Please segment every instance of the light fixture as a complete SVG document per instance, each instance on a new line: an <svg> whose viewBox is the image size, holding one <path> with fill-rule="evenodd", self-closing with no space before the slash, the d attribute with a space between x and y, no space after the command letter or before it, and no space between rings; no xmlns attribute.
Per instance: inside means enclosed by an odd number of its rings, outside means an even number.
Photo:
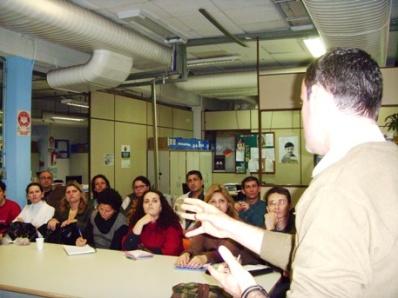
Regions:
<svg viewBox="0 0 398 298"><path fill-rule="evenodd" d="M53 117L49 117L53 120L61 120L70 121L81 122L86 120L82 118L78 118L66 116L51 116Z"/></svg>
<svg viewBox="0 0 398 298"><path fill-rule="evenodd" d="M212 64L216 64L223 63L232 62L240 60L240 56L236 55L233 55L229 56L222 56L209 58L195 59L187 60L187 66L199 66Z"/></svg>
<svg viewBox="0 0 398 298"><path fill-rule="evenodd" d="M71 99L62 99L61 102L62 104L66 104L66 105L78 107L88 109L89 107L89 105L85 102L80 101Z"/></svg>
<svg viewBox="0 0 398 298"><path fill-rule="evenodd" d="M134 29L152 39L160 42L171 43L174 41L185 43L186 39L179 33L173 28L159 19L152 15L146 11L141 9L136 9L132 10L127 10L118 12L118 18L132 25Z"/></svg>
<svg viewBox="0 0 398 298"><path fill-rule="evenodd" d="M314 58L317 58L321 56L326 53L326 48L321 38L317 37L318 38L314 38L304 39L303 41L308 50Z"/></svg>
<svg viewBox="0 0 398 298"><path fill-rule="evenodd" d="M44 121L51 122L61 122L65 121L69 122L83 122L87 120L86 118L79 116L69 115L61 114L47 113L43 113L42 118Z"/></svg>

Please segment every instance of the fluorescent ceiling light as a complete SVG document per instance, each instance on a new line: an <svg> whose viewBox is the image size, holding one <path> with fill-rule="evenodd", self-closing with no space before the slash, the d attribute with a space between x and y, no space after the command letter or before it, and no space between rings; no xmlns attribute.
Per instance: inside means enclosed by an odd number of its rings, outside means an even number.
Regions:
<svg viewBox="0 0 398 298"><path fill-rule="evenodd" d="M313 57L317 58L321 56L326 53L326 48L321 38L317 38L304 39L303 41L308 50L311 54Z"/></svg>
<svg viewBox="0 0 398 298"><path fill-rule="evenodd" d="M49 113L43 113L42 118L43 120L52 122L63 121L82 122L86 120L86 118L72 115L59 114Z"/></svg>
<svg viewBox="0 0 398 298"><path fill-rule="evenodd" d="M72 117L66 116L51 116L50 118L53 120L63 120L68 121L81 122L86 120L83 118Z"/></svg>
<svg viewBox="0 0 398 298"><path fill-rule="evenodd" d="M187 65L190 66L199 66L204 65L215 64L231 62L240 60L240 56L236 55L232 56L224 56L208 58L198 59L192 59L187 61Z"/></svg>
<svg viewBox="0 0 398 298"><path fill-rule="evenodd" d="M64 104L71 106L74 106L87 109L89 108L89 105L85 102L80 101L71 99L63 99L62 98L61 103Z"/></svg>

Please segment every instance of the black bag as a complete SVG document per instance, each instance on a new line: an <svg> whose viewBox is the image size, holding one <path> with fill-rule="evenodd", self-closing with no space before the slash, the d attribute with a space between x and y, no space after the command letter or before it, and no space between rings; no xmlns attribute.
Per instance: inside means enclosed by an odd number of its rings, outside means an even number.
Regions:
<svg viewBox="0 0 398 298"><path fill-rule="evenodd" d="M10 226L8 232L8 234L13 241L17 238L28 238L30 242L34 242L38 235L35 227L30 223L17 222L13 222Z"/></svg>
<svg viewBox="0 0 398 298"><path fill-rule="evenodd" d="M73 245L75 245L76 239L80 236L79 231L79 230L76 223L73 223L61 228L59 224L57 226L55 230L53 231L49 229L47 229L47 225L44 225L39 228L40 233L42 234L45 239L45 242L60 244Z"/></svg>

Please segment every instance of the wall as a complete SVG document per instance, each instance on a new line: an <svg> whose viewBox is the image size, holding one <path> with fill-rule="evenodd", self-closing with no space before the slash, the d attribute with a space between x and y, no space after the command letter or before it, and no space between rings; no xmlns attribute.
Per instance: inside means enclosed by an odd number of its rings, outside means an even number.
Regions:
<svg viewBox="0 0 398 298"><path fill-rule="evenodd" d="M300 110L300 89L303 73L298 73L294 74L266 75L260 76L260 105L262 121L262 131L266 132L270 131L275 133L275 151L276 169L275 174L262 174L263 182L277 184L288 185L308 185L311 179L311 175L314 165L314 156L306 152L305 148ZM258 110L246 111L236 111L206 112L204 116L204 126L206 131L219 131L226 130L240 132L238 131L249 130L252 132L258 132ZM398 86L397 82L398 74L398 68L382 68L384 82L383 91L382 107L379 114L378 123L383 133L387 134L387 130L383 127L387 116L398 112ZM279 155L280 151L279 137L296 136L300 139L299 160L298 164L283 164L279 162L280 157ZM225 173L213 173L213 183L220 183L232 182L239 183L247 174Z"/></svg>
<svg viewBox="0 0 398 298"><path fill-rule="evenodd" d="M112 186L120 192L122 196L126 195L131 192L131 183L134 178L139 175L147 175L147 139L153 136L153 115L152 104L148 102L131 98L99 92L94 92L91 96L90 127L90 172L91 178L97 174L103 174L108 177ZM192 137L192 112L188 110L171 107L163 105L157 105L158 131L159 137L177 136L188 137ZM130 158L122 158L121 153L122 145L130 146Z"/></svg>
<svg viewBox="0 0 398 298"><path fill-rule="evenodd" d="M82 175L82 184L87 184L89 180L88 173L88 153L70 154L69 158L62 159L58 158L53 166L51 163L51 155L49 152L49 138L52 137L56 140L60 139L69 141L69 147L73 144L88 144L88 127L79 127L55 124L50 124L48 125L34 125L32 131L32 140L38 143L39 153L34 158L32 155L32 176L35 176L36 172L48 168L52 170L54 174L54 179L61 179L65 181L66 176L73 175ZM40 162L43 166L38 166Z"/></svg>

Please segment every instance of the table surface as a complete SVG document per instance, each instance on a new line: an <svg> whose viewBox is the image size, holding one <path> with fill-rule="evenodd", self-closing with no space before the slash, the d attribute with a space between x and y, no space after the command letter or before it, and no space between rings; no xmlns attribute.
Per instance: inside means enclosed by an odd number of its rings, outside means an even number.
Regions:
<svg viewBox="0 0 398 298"><path fill-rule="evenodd" d="M37 250L34 242L27 246L9 245L0 245L0 290L23 293L49 297L170 297L172 293L172 287L178 283L187 282L194 282L212 284L218 284L212 277L202 272L185 270L175 270L174 265L176 257L156 255L152 258L137 260L126 259L123 252L103 249L97 249L97 253L82 255L68 256L61 245L45 243L42 251ZM280 277L280 273L272 273L256 277L257 281L269 291Z"/></svg>

